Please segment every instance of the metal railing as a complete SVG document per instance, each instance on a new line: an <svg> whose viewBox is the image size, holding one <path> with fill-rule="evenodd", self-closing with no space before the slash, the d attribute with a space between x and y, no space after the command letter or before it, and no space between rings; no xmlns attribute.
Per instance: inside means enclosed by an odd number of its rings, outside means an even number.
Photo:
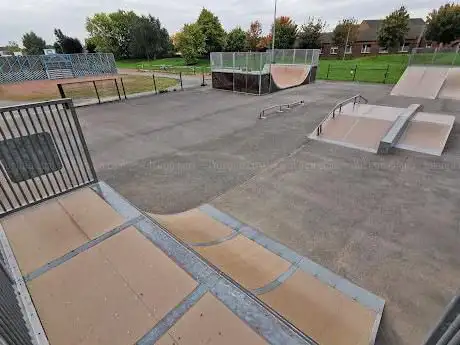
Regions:
<svg viewBox="0 0 460 345"><path fill-rule="evenodd" d="M83 100L89 103L93 103L92 101L97 99L98 104L119 100L117 101L122 101L122 96L127 99L124 83L122 78L120 78L120 86L117 78L105 78L101 79L79 81L62 83L57 83L58 90L60 95L63 99L68 98L79 100Z"/></svg>
<svg viewBox="0 0 460 345"><path fill-rule="evenodd" d="M8 270L0 248L0 332L0 341L2 338L4 342L9 345L33 345L33 343L23 314L15 287L15 281Z"/></svg>
<svg viewBox="0 0 460 345"><path fill-rule="evenodd" d="M301 101L297 101L292 103L277 105L271 106L266 108L261 111L259 115L259 119L266 119L265 113L269 110L276 109L278 109L278 112L283 112L283 108L290 109L298 105L303 105L304 103L304 101L302 99Z"/></svg>
<svg viewBox="0 0 460 345"><path fill-rule="evenodd" d="M71 99L62 99L0 108L0 217L65 193L77 188L96 182L97 178L74 106Z"/></svg>
<svg viewBox="0 0 460 345"><path fill-rule="evenodd" d="M323 124L331 118L334 119L336 115L337 110L339 115L342 111L342 107L348 104L353 102L353 105L356 105L357 103L361 103L361 101L364 101L364 103L368 103L368 100L361 95L359 94L355 96L354 96L336 104L334 107L315 129L317 136L318 136L322 133L323 127L322 129Z"/></svg>

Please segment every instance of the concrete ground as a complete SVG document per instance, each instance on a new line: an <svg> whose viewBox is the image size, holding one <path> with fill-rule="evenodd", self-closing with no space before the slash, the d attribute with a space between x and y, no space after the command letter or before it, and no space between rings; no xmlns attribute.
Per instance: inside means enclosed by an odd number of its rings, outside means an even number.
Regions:
<svg viewBox="0 0 460 345"><path fill-rule="evenodd" d="M383 85L320 82L313 84L261 97L236 94L204 88L77 109L99 177L141 208L156 213L174 213L186 210L207 202L262 231L302 254L384 298L387 302L377 344L420 344L460 284L460 213L460 155L459 129L454 127L446 152L441 158L404 152L381 156L315 141L306 138L337 101L360 93L372 103L399 106L422 102L426 111L444 112L454 115L460 111L460 104L452 101L431 101L387 96L392 87ZM265 120L257 120L259 110L271 105L302 100L307 104L287 113L276 114Z"/></svg>

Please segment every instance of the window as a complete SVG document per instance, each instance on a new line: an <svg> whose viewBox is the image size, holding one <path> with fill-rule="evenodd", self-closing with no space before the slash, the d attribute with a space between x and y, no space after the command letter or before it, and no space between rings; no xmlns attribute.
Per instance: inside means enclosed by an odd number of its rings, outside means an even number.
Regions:
<svg viewBox="0 0 460 345"><path fill-rule="evenodd" d="M431 42L427 42L426 44L426 48L432 48L432 43Z"/></svg>
<svg viewBox="0 0 460 345"><path fill-rule="evenodd" d="M364 54L369 54L371 51L371 45L369 44L363 44L362 46L361 53Z"/></svg>
<svg viewBox="0 0 460 345"><path fill-rule="evenodd" d="M335 47L331 47L330 52L331 55L337 55L338 53L338 47L334 46Z"/></svg>
<svg viewBox="0 0 460 345"><path fill-rule="evenodd" d="M388 48L386 47L379 47L379 54L384 54L388 53Z"/></svg>
<svg viewBox="0 0 460 345"><path fill-rule="evenodd" d="M352 54L352 48L349 44L345 49L345 54Z"/></svg>
<svg viewBox="0 0 460 345"><path fill-rule="evenodd" d="M409 45L404 43L400 48L400 52L405 52L403 53L409 52Z"/></svg>

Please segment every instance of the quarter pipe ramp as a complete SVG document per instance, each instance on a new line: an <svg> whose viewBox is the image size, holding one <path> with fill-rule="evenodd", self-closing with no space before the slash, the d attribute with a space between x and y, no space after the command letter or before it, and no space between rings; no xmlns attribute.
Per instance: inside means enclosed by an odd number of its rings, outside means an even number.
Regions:
<svg viewBox="0 0 460 345"><path fill-rule="evenodd" d="M284 89L293 87L308 83L311 69L311 65L289 65L271 64L271 77L274 84L278 89Z"/></svg>
<svg viewBox="0 0 460 345"><path fill-rule="evenodd" d="M436 99L440 93L451 69L450 67L436 66L408 66L398 82L391 92L391 95L396 96L401 96L422 98L431 99ZM452 92L450 87L448 92L449 95Z"/></svg>

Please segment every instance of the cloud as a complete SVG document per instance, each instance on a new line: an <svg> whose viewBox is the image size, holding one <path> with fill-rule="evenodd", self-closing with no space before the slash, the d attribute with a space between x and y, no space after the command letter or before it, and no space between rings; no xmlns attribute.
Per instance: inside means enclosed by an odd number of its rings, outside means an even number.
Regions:
<svg viewBox="0 0 460 345"><path fill-rule="evenodd" d="M223 1L209 0L177 0L173 1L155 0L81 0L73 2L66 0L43 0L38 3L34 0L0 0L0 11L2 18L0 25L0 46L11 40L21 43L21 37L25 32L34 31L50 44L54 42L53 28L61 28L65 34L83 39L87 36L85 28L85 19L97 12L110 12L118 9L133 10L139 14L151 14L159 18L170 33L178 32L184 23L193 22L197 17L202 7L206 7L218 16L226 30L239 26L246 29L251 21L256 19L262 22L265 33L269 31L273 18L274 0L260 0L256 1L242 0L227 0ZM313 0L306 2L299 0L278 0L278 15L284 15L293 17L297 23L302 24L309 16L320 17L328 23L329 28L333 28L337 21L345 17L354 17L360 20L381 18L401 5L400 0L363 0L358 3L353 0ZM444 4L445 0L407 0L406 5L410 12L411 16L425 18L428 12Z"/></svg>

